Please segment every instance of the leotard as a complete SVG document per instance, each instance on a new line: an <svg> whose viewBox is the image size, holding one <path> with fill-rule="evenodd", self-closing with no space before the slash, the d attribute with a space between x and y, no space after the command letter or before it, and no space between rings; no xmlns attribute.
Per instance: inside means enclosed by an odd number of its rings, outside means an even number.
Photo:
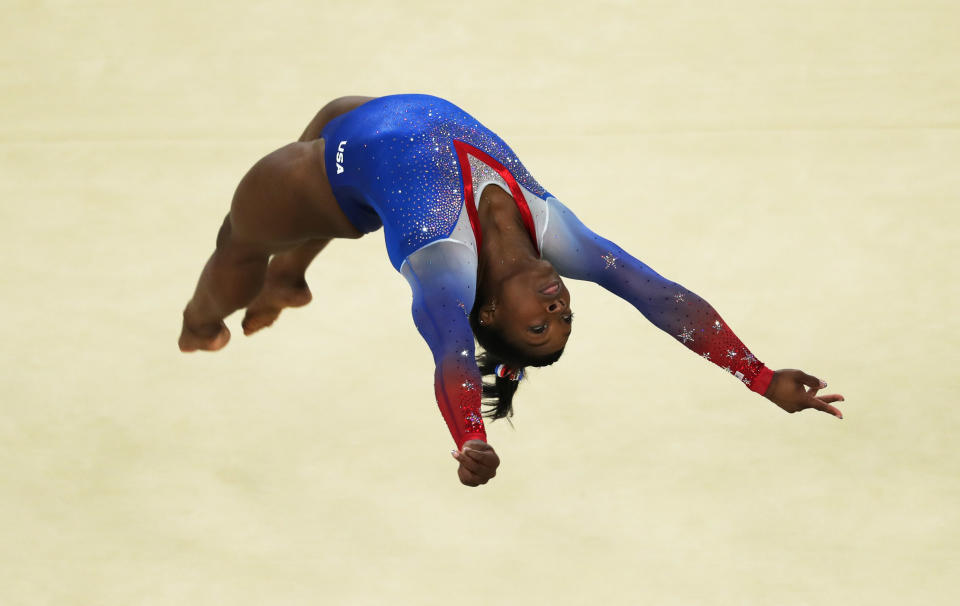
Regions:
<svg viewBox="0 0 960 606"><path fill-rule="evenodd" d="M336 200L352 223L365 234L383 227L388 256L396 269L406 278L413 292L413 321L433 354L436 401L458 448L469 439L487 439L481 415L481 377L475 360L474 337L468 321L476 295L477 255L482 239L476 207L485 186L495 183L513 196L536 251L564 277L592 281L635 306L652 323L691 350L737 378L750 389L763 395L774 374L742 344L714 309L698 295L660 275L609 240L594 233L532 177L506 143L463 110L443 99L425 95L395 95L374 99L330 121L324 129L326 171Z"/></svg>

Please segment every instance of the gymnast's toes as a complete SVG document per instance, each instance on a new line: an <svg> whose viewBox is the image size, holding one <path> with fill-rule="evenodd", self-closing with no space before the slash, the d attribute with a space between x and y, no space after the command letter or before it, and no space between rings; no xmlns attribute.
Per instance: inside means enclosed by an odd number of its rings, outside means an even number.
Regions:
<svg viewBox="0 0 960 606"><path fill-rule="evenodd" d="M208 351L216 351L223 348L230 341L230 332L226 325L221 322L215 331L209 331L209 334L197 332L184 325L178 343L179 347L182 352L191 352L199 350Z"/></svg>
<svg viewBox="0 0 960 606"><path fill-rule="evenodd" d="M270 308L261 308L256 309L250 308L246 311L242 324L244 334L248 336L264 328L271 326L279 316L281 309L276 307Z"/></svg>
<svg viewBox="0 0 960 606"><path fill-rule="evenodd" d="M305 282L274 282L268 281L263 290L248 307L242 325L245 335L250 335L273 324L283 309L289 307L300 307L309 303L312 299L312 294Z"/></svg>

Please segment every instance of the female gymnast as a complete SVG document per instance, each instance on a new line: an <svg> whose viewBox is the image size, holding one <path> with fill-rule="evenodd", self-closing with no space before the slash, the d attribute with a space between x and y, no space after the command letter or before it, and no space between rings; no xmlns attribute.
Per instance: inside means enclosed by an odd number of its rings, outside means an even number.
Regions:
<svg viewBox="0 0 960 606"><path fill-rule="evenodd" d="M494 478L500 459L486 440L480 401L491 419L512 415L512 398L526 367L550 365L560 358L571 332L573 315L564 278L592 281L635 306L647 319L688 348L790 413L812 408L843 418L831 403L844 400L840 394L816 395L827 383L794 368L772 371L752 354L705 299L663 277L613 243L590 231L575 215L535 181L504 141L451 102L427 95L398 95L382 97L342 97L323 107L298 140L260 159L241 180L195 291L185 309L179 347L184 352L222 349L231 337L223 319L238 309L247 308L242 324L246 336L274 323L283 308L305 306L312 298L304 276L309 263L333 238L357 238L383 227L390 262L411 284L413 321L433 353L436 400L454 440L459 481L472 487ZM475 356L474 339L484 350Z"/></svg>

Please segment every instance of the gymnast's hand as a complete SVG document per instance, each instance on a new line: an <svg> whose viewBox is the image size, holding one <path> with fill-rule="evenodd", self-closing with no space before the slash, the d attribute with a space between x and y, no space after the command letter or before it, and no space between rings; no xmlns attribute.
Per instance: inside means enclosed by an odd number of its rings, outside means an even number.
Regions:
<svg viewBox="0 0 960 606"><path fill-rule="evenodd" d="M793 413L810 408L822 411L842 419L842 412L830 404L839 401L844 401L843 395L837 394L823 395L817 396L817 391L827 386L826 382L796 369L782 369L774 372L773 378L764 396L789 413Z"/></svg>
<svg viewBox="0 0 960 606"><path fill-rule="evenodd" d="M451 451L453 458L459 462L458 476L461 482L465 485L474 487L486 483L496 475L496 471L500 463L499 457L489 444L481 440L468 440L460 451Z"/></svg>

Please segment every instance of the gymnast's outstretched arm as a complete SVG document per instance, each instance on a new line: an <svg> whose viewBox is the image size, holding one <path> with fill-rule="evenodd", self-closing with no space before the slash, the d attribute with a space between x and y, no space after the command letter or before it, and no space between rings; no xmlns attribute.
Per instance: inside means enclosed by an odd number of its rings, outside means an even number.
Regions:
<svg viewBox="0 0 960 606"><path fill-rule="evenodd" d="M447 240L435 242L415 252L404 261L400 271L410 284L413 294L412 312L416 326L430 348L435 362L434 384L437 403L458 449L453 455L459 463L458 475L462 483L471 486L484 484L495 475L500 460L486 441L486 435L481 413L482 379L475 358L474 339L468 317L474 303L477 267L476 255L463 244Z"/></svg>
<svg viewBox="0 0 960 606"><path fill-rule="evenodd" d="M634 305L648 320L689 349L728 372L751 390L767 397L789 413L811 407L842 418L841 412L829 403L844 399L839 394L816 396L816 391L826 386L822 381L798 370L772 371L749 350L708 302L683 286L665 278L612 242L591 231L568 209L552 196L548 201L549 217L542 248L544 258L550 261L562 276L592 281Z"/></svg>

